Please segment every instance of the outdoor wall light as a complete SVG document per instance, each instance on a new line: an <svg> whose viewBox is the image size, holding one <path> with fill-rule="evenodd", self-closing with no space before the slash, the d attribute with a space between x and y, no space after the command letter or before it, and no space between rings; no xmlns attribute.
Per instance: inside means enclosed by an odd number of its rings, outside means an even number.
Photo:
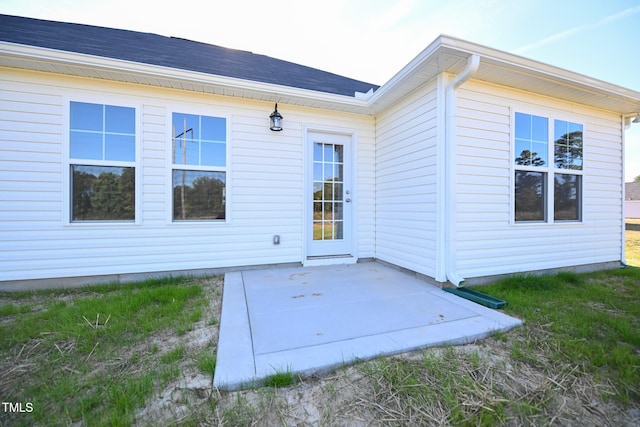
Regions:
<svg viewBox="0 0 640 427"><path fill-rule="evenodd" d="M274 111L270 116L270 130L275 131L282 131L282 122L283 116L278 112L277 108L277 104L276 102Z"/></svg>
<svg viewBox="0 0 640 427"><path fill-rule="evenodd" d="M640 113L638 113L634 119L633 118L632 123L640 123Z"/></svg>

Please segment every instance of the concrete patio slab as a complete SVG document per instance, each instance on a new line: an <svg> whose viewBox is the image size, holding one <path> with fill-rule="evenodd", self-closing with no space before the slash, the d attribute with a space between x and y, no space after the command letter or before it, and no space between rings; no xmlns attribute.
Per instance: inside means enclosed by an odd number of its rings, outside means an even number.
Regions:
<svg viewBox="0 0 640 427"><path fill-rule="evenodd" d="M430 346L465 344L484 338L496 331L505 331L521 324L520 320L448 293L406 272L375 262L318 267L281 268L227 273L225 279L214 386L223 389L235 389L250 385L273 373L287 371L308 374L329 369L361 359L403 352Z"/></svg>

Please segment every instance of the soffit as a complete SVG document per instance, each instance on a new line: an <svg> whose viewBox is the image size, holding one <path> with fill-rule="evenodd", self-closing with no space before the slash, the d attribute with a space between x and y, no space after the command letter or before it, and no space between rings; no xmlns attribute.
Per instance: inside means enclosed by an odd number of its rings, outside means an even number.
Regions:
<svg viewBox="0 0 640 427"><path fill-rule="evenodd" d="M459 74L467 64L468 58L475 54L480 56L480 65L477 72L472 79L560 99L622 114L634 114L640 111L640 93L615 85L542 63L447 36L441 36L428 47L409 64L375 93L371 100L372 108L376 113L382 111L434 78L440 73Z"/></svg>
<svg viewBox="0 0 640 427"><path fill-rule="evenodd" d="M458 74L463 70L470 55L477 54L481 57L480 66L473 79L581 104L622 114L632 114L640 112L640 93L552 66L447 36L441 36L430 45L398 73L368 98L353 97L227 77L138 63L0 42L0 66L86 77L243 98L375 116L442 73Z"/></svg>

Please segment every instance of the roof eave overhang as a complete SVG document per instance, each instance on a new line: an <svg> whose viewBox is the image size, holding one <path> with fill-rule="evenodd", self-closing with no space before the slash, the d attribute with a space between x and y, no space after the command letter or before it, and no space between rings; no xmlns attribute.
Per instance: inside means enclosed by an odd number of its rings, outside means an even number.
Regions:
<svg viewBox="0 0 640 427"><path fill-rule="evenodd" d="M367 101L363 99L317 91L203 73L128 61L10 43L0 42L0 66L100 79L212 94L237 97L249 99L362 114L370 114Z"/></svg>
<svg viewBox="0 0 640 427"><path fill-rule="evenodd" d="M0 66L34 70L101 79L228 96L360 114L375 115L386 109L434 78L441 73L458 74L464 68L469 57L474 54L481 56L480 67L473 79L577 103L612 112L627 115L640 113L640 93L615 85L529 59L448 36L442 35L433 42L386 83L370 96L347 96L215 75L108 58L4 42L0 42Z"/></svg>
<svg viewBox="0 0 640 427"><path fill-rule="evenodd" d="M442 34L399 72L380 88L369 100L374 113L381 111L418 88L441 73L458 74L463 70L472 55L480 55L480 68L473 79L555 98L625 115L640 113L640 93L629 89L526 58Z"/></svg>

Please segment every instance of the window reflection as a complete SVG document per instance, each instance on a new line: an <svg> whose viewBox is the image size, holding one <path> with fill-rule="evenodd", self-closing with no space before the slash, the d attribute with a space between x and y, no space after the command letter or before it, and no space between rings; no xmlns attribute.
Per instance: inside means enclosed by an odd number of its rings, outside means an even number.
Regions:
<svg viewBox="0 0 640 427"><path fill-rule="evenodd" d="M343 176L344 146L335 144L315 142L313 148L313 200L313 240L334 240L343 239L343 202L344 191Z"/></svg>
<svg viewBox="0 0 640 427"><path fill-rule="evenodd" d="M226 174L223 172L216 172L181 170L173 170L173 195L174 201L173 220L204 220L225 219L226 189Z"/></svg>
<svg viewBox="0 0 640 427"><path fill-rule="evenodd" d="M580 220L580 208L581 176L577 175L563 174L555 174L554 191L554 219L558 221L576 221Z"/></svg>
<svg viewBox="0 0 640 427"><path fill-rule="evenodd" d="M226 216L226 138L227 132L225 118L179 113L173 113L172 119L173 135L172 141L173 155L173 173L172 177L173 193L173 221L196 220L224 220ZM197 166L199 170L194 170L188 166Z"/></svg>
<svg viewBox="0 0 640 427"><path fill-rule="evenodd" d="M183 165L214 166L222 167L226 166L226 118L221 118L178 113L174 113L172 121L173 125L173 158L174 164Z"/></svg>
<svg viewBox="0 0 640 427"><path fill-rule="evenodd" d="M545 221L545 205L546 173L539 172L515 171L515 221Z"/></svg>
<svg viewBox="0 0 640 427"><path fill-rule="evenodd" d="M136 148L136 125L135 108L80 102L70 102L69 131L69 142L71 205L70 221L135 221L135 170ZM103 165L110 162L114 165Z"/></svg>
<svg viewBox="0 0 640 427"><path fill-rule="evenodd" d="M574 123L559 120L555 120L554 125L554 138L555 142L554 151L555 168L565 169L582 170L583 156L583 134L582 125Z"/></svg>
<svg viewBox="0 0 640 427"><path fill-rule="evenodd" d="M135 219L135 167L118 167L71 165L72 205L72 221L83 221L118 220L131 221Z"/></svg>
<svg viewBox="0 0 640 427"><path fill-rule="evenodd" d="M523 166L543 166L547 164L548 158L548 122L547 118L521 113L515 113L515 143L516 153L515 164Z"/></svg>
<svg viewBox="0 0 640 427"><path fill-rule="evenodd" d="M135 108L76 102L70 102L70 159L126 161L130 162L135 161Z"/></svg>

